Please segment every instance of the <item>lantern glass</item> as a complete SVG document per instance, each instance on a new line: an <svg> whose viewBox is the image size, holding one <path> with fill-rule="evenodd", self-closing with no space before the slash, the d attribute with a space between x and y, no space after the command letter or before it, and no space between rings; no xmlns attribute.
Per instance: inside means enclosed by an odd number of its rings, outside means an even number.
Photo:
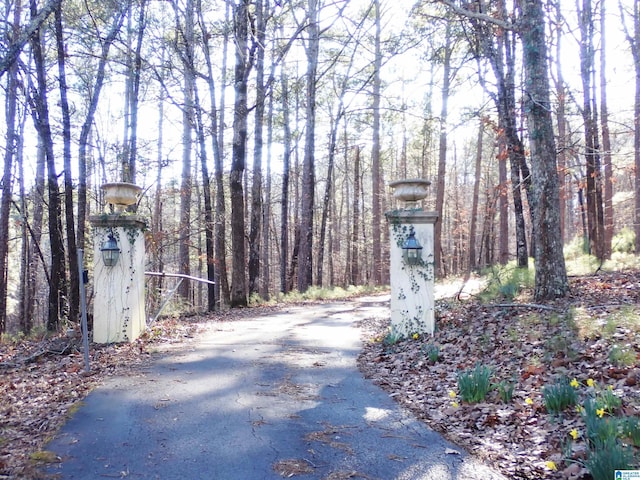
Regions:
<svg viewBox="0 0 640 480"><path fill-rule="evenodd" d="M110 267L116 265L119 259L120 251L117 241L112 233L110 233L106 241L102 243L101 250L104 265Z"/></svg>
<svg viewBox="0 0 640 480"><path fill-rule="evenodd" d="M422 248L423 248L415 237L414 227L411 227L409 235L405 241L402 246L404 259L406 264L411 265L416 265L420 264L421 258L421 252Z"/></svg>

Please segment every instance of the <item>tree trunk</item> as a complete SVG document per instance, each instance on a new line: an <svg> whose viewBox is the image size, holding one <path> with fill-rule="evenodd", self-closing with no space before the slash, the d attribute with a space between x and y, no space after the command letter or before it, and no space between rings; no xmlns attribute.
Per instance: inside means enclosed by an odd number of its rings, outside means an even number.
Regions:
<svg viewBox="0 0 640 480"><path fill-rule="evenodd" d="M131 91L129 97L129 111L130 115L129 130L129 142L127 151L128 155L127 161L128 181L132 183L136 183L137 171L137 141L138 119L140 88L142 68L142 48L145 26L146 28L146 8L147 0L140 0L138 6L139 9L138 14L136 34L136 45L131 69L128 73L131 78ZM187 1L187 9L193 11L193 5Z"/></svg>
<svg viewBox="0 0 640 480"><path fill-rule="evenodd" d="M207 157L205 135L205 126L203 121L198 92L197 85L194 85L194 94L197 135L200 152L199 151L202 180L202 184L204 207L205 250L206 254L207 280L214 282L215 274L214 251L214 227L210 180L207 162ZM215 299L214 284L207 284L207 311L212 312L215 310Z"/></svg>
<svg viewBox="0 0 640 480"><path fill-rule="evenodd" d="M379 233L383 231L381 227L381 205L382 187L380 177L380 109L382 56L381 47L381 25L380 0L374 0L375 16L375 51L373 77L373 92L372 99L373 103L372 150L372 223L371 227L372 235L372 256L373 268L372 283L375 285L381 285L382 281L382 268L384 264L382 260L381 237Z"/></svg>
<svg viewBox="0 0 640 480"><path fill-rule="evenodd" d="M594 254L601 261L604 257L604 226L602 202L602 193L599 145L596 116L595 100L592 96L593 92L592 78L595 60L595 52L593 44L593 20L591 0L583 0L582 9L579 13L581 36L580 52L581 60L581 75L583 87L583 108L582 112L585 128L586 170L586 184L587 218L589 230L590 253Z"/></svg>
<svg viewBox="0 0 640 480"><path fill-rule="evenodd" d="M29 218L29 208L31 203L36 204L33 200L34 196L26 194L23 155L24 144L20 139L24 137L24 125L26 121L26 111L24 116L20 121L20 135L16 138L15 153L15 158L18 169L20 200L20 211L23 219L21 223L21 252L19 306L18 315L20 326L20 331L27 335L31 332L34 325L33 320L33 309L35 292L37 287L37 276L35 272L37 262L34 249L32 247L30 237L35 233L32 229ZM7 121L7 126L13 122Z"/></svg>
<svg viewBox="0 0 640 480"><path fill-rule="evenodd" d="M555 143L551 114L547 65L547 47L545 39L545 26L542 0L522 0L522 34L525 77L525 110L527 114L531 155L532 172L531 199L533 206L534 257L536 269L534 297L538 300L550 299L567 296L569 289L563 253L559 214L559 193Z"/></svg>
<svg viewBox="0 0 640 480"><path fill-rule="evenodd" d="M333 175L335 163L335 156L337 145L337 131L339 127L342 109L342 102L343 98L341 95L338 110L338 117L333 121L330 134L327 167L327 172L322 205L322 212L318 242L318 250L316 274L316 282L318 286L323 286L323 275L325 242L327 229L327 225L330 214L331 201L334 187L333 184Z"/></svg>
<svg viewBox="0 0 640 480"><path fill-rule="evenodd" d="M476 145L475 168L475 174L473 191L469 236L469 270L475 270L478 266L478 260L476 250L477 222L480 183L481 181L481 170L483 150L484 123L484 119L480 118L479 121L477 142Z"/></svg>
<svg viewBox="0 0 640 480"><path fill-rule="evenodd" d="M229 304L229 288L227 274L226 251L226 205L224 189L223 156L222 147L224 140L224 127L225 85L222 81L220 97L220 111L219 116L216 106L216 93L213 68L209 45L205 40L203 44L203 51L207 67L207 81L211 106L210 118L211 138L214 161L214 176L216 189L215 200L215 210L213 218L214 238L214 267L214 278L209 280L214 281L213 290L213 300L217 309L222 304ZM226 73L227 57L229 38L228 29L224 29L223 38L223 48L221 69L223 77ZM206 23L202 15L203 10L199 1L198 10L200 17L200 26L202 30L202 38L210 38L211 36L205 28ZM225 22L229 22L230 3L226 1Z"/></svg>
<svg viewBox="0 0 640 480"><path fill-rule="evenodd" d="M45 262L40 248L40 244L42 236L42 230L45 200L45 151L42 140L38 135L38 142L36 155L35 184L32 191L33 201L33 220L29 228L30 237L28 247L27 257L30 261L28 267L28 272L25 279L27 283L24 296L21 302L20 317L24 327L30 329L33 324L34 311L36 302L36 294L39 286L37 270L38 263L41 263L48 283L49 277ZM35 112L31 112L35 122ZM26 218L26 208L22 208ZM29 87L33 86L30 80ZM22 152L22 147L17 151ZM20 165L22 168L22 162L20 159ZM33 91L33 87L28 90Z"/></svg>
<svg viewBox="0 0 640 480"><path fill-rule="evenodd" d="M608 115L607 92L606 69L606 11L605 2L601 0L600 5L601 28L600 37L600 99L602 143L602 148L604 160L604 213L603 220L604 224L603 253L603 257L607 259L611 258L613 233L614 228L613 193L613 176L611 142Z"/></svg>
<svg viewBox="0 0 640 480"><path fill-rule="evenodd" d="M441 94L440 130L436 192L436 212L440 221L435 223L434 232L434 259L437 270L442 276L445 272L445 267L442 261L442 235L446 169L447 151L447 135L448 103L450 91L452 42L451 35L451 22L447 22L443 62L443 80Z"/></svg>
<svg viewBox="0 0 640 480"><path fill-rule="evenodd" d="M560 58L562 53L561 43L562 37L561 31L558 25L556 28L558 32L556 39L556 94L558 103L556 113L557 118L558 140L558 154L557 158L559 175L560 217L562 237L563 241L570 237L568 233L569 228L566 223L566 208L569 195L567 189L567 131L566 108L566 99L567 95L566 86L563 77ZM556 24L561 25L564 20L561 11L560 2L556 2Z"/></svg>
<svg viewBox="0 0 640 480"><path fill-rule="evenodd" d="M318 0L308 0L308 38L305 48L307 62L306 83L306 120L304 156L302 174L302 190L300 224L300 236L298 278L297 287L300 292L305 292L312 284L313 278L313 228L315 185L315 128L316 106L316 75L318 64L320 34L318 20Z"/></svg>
<svg viewBox="0 0 640 480"><path fill-rule="evenodd" d="M498 140L500 151L498 155L499 186L498 187L500 194L498 202L499 214L499 261L502 266L509 262L509 244L508 199L507 176L507 169L508 147L506 139L503 137Z"/></svg>
<svg viewBox="0 0 640 480"><path fill-rule="evenodd" d="M65 251L62 233L61 210L61 202L55 162L55 158L49 118L47 94L46 67L41 43L40 32L32 37L31 42L36 71L37 85L34 98L35 108L36 129L44 145L47 171L48 205L48 221L51 256L47 326L48 331L57 331L60 325L61 317L66 313L65 302L67 295L65 269ZM31 15L33 19L37 14L37 8L35 0L31 0Z"/></svg>
<svg viewBox="0 0 640 480"><path fill-rule="evenodd" d="M71 167L71 116L67 93L65 51L65 40L63 34L62 9L61 3L55 11L55 33L57 52L58 76L62 122L64 181L64 196L65 212L66 234L69 270L68 319L74 323L79 321L80 300L79 293L79 279L77 251L74 212L74 203L73 181Z"/></svg>
<svg viewBox="0 0 640 480"><path fill-rule="evenodd" d="M162 176L164 164L163 152L164 136L164 125L165 111L164 113L165 92L162 88L158 98L158 120L157 129L158 133L157 146L155 193L153 212L151 220L151 235L152 239L150 251L153 271L160 272L164 272L164 241L162 216L163 208L162 183ZM152 297L151 305L156 310L160 305L160 295L163 285L163 276L149 278L149 291ZM161 53L162 60L164 60L166 52L163 46Z"/></svg>
<svg viewBox="0 0 640 480"><path fill-rule="evenodd" d="M350 279L350 285L358 285L360 281L359 248L360 233L359 229L360 213L360 192L361 188L360 177L360 148L357 144L355 148L353 182L354 180L353 197L352 224L351 241L351 246Z"/></svg>
<svg viewBox="0 0 640 480"><path fill-rule="evenodd" d="M248 42L249 0L240 0L239 4L235 6L234 22L235 42L236 49L235 60L234 87L235 91L233 133L232 162L229 180L230 188L231 210L232 272L232 278L230 302L231 307L240 307L247 306L247 288L245 276L245 218L243 180L246 153L248 108L247 107L247 78L250 68L248 64Z"/></svg>
<svg viewBox="0 0 640 480"><path fill-rule="evenodd" d="M635 218L634 223L635 229L635 250L636 254L640 254L640 15L638 15L640 8L640 1L634 0L634 28L633 37L630 41L633 55L635 71L634 117L634 160L635 172L634 176L635 190Z"/></svg>
<svg viewBox="0 0 640 480"><path fill-rule="evenodd" d="M184 50L182 57L183 61L184 91L182 113L183 113L182 126L182 165L180 195L179 248L178 261L180 274L190 275L191 226L192 176L192 153L193 141L192 137L195 114L194 94L195 84L194 47L195 36L194 31L194 5L193 0L188 0L185 9L183 46ZM184 279L180 285L178 292L182 299L189 302L191 289L189 280Z"/></svg>
<svg viewBox="0 0 640 480"><path fill-rule="evenodd" d="M288 83L284 69L282 69L281 78L282 100L283 124L283 169L282 178L280 215L281 219L280 238L280 291L287 294L289 290L289 283L287 273L288 269L289 243L288 239L289 219L289 191L290 163L292 144L289 111L289 92Z"/></svg>
<svg viewBox="0 0 640 480"><path fill-rule="evenodd" d="M5 101L6 141L4 155L4 165L1 188L0 213L0 338L6 329L6 318L8 286L7 276L9 244L9 221L12 196L12 170L16 145L19 140L16 132L18 78L18 63L12 63L8 71ZM12 32L13 39L19 34L20 22L21 2L19 1L15 4Z"/></svg>
<svg viewBox="0 0 640 480"><path fill-rule="evenodd" d="M640 10L640 0L633 0L633 11L629 15L633 20L633 31L630 33L624 21L626 15L620 1L619 4L620 12L627 40L630 47L633 59L635 78L634 103L634 191L634 221L635 243L635 250L636 254L640 254L640 15L638 14Z"/></svg>
<svg viewBox="0 0 640 480"><path fill-rule="evenodd" d="M268 10L268 0L263 6L263 0L256 0L255 8L257 48L256 65L256 91L254 125L254 159L252 176L251 199L251 210L249 236L248 284L249 294L259 293L260 260L261 240L260 236L263 211L262 186L263 125L264 121L265 99L264 69L265 51L266 23L264 10Z"/></svg>
<svg viewBox="0 0 640 480"><path fill-rule="evenodd" d="M262 247L261 251L262 263L262 284L260 292L262 298L267 301L270 299L271 283L271 251L270 230L271 212L272 190L272 173L271 169L272 161L273 129L273 117L274 111L273 106L274 96L270 94L269 99L267 121L267 148L266 183L265 187L262 224Z"/></svg>

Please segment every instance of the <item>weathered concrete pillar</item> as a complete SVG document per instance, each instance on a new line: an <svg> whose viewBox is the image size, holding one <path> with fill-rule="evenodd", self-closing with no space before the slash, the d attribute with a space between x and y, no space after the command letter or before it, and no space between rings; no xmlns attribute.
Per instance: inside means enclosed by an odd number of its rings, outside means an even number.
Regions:
<svg viewBox="0 0 640 480"><path fill-rule="evenodd" d="M389 223L391 244L390 249L391 316L392 334L401 337L408 337L416 334L433 334L435 329L434 302L435 265L434 260L434 226L437 219L437 213L425 211L417 205L427 194L426 189L430 182L422 179L415 180L400 180L389 185L395 189L394 197L408 203L405 208L385 213ZM422 247L419 260L414 264L410 264L404 257L404 246L412 230L416 239Z"/></svg>
<svg viewBox="0 0 640 480"><path fill-rule="evenodd" d="M97 343L129 342L135 340L146 328L145 301L145 247L144 232L146 228L146 221L139 215L124 213L122 208L116 207L116 213L107 213L90 217L90 221L94 231L94 298L93 341ZM112 266L105 265L101 249L111 234L116 241L120 251L118 261Z"/></svg>

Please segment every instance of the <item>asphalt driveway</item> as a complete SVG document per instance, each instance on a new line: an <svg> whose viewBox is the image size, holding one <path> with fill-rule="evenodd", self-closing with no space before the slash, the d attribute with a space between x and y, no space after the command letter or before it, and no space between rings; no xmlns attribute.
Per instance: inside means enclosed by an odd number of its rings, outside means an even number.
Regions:
<svg viewBox="0 0 640 480"><path fill-rule="evenodd" d="M355 363L362 342L360 330L354 325L361 319L389 315L388 297L371 297L350 301L295 307L274 314L239 321L214 323L191 347L161 355L144 375L114 378L88 396L85 403L47 448L63 459L48 470L62 479L94 479L98 478L244 480L291 478L309 479L426 480L503 480L502 476L482 464L423 425L395 403L386 393L362 377Z"/></svg>

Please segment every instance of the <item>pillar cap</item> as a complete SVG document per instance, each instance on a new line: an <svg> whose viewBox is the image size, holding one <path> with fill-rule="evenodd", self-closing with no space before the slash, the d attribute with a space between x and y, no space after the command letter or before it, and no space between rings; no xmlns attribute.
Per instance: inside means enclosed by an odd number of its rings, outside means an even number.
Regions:
<svg viewBox="0 0 640 480"><path fill-rule="evenodd" d="M388 221L392 223L397 222L395 223L420 224L435 224L439 218L437 212L433 211L425 211L421 209L399 209L385 212Z"/></svg>
<svg viewBox="0 0 640 480"><path fill-rule="evenodd" d="M143 230L147 228L147 223L145 218L137 214L125 213L116 213L112 214L108 214L94 215L89 217L90 224L94 227L135 227L139 228Z"/></svg>

